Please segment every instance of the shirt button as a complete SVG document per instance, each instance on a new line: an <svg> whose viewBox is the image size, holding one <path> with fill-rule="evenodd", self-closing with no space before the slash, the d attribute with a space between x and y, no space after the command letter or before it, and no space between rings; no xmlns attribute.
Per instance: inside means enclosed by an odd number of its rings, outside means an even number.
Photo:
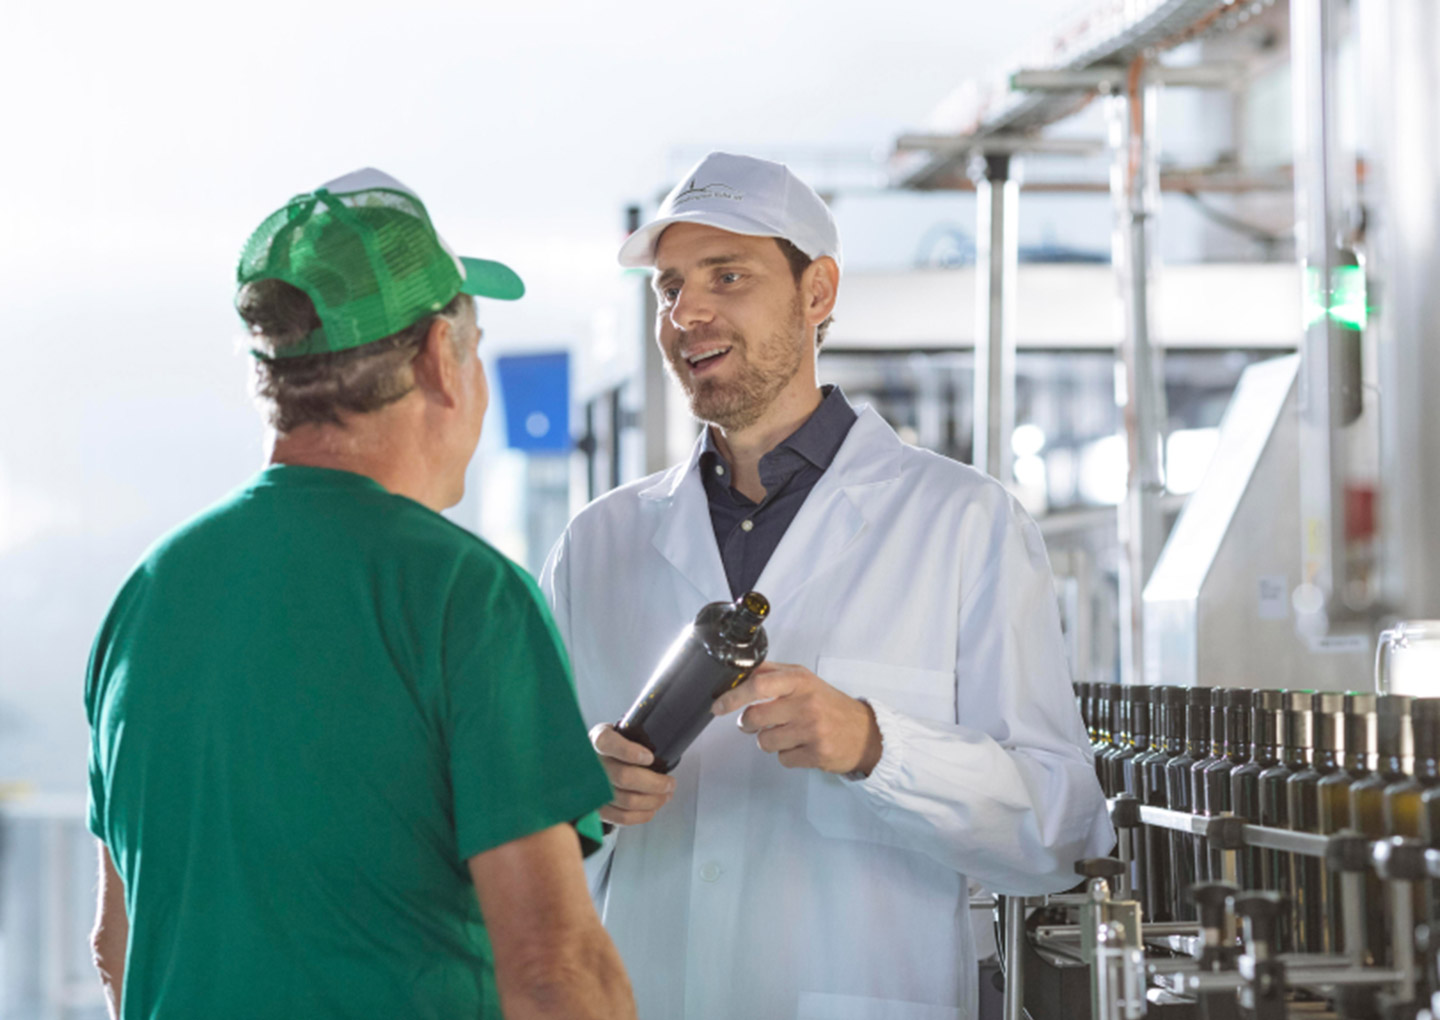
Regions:
<svg viewBox="0 0 1440 1020"><path fill-rule="evenodd" d="M716 474L724 476L725 471L724 466L720 464L716 464L714 468Z"/></svg>
<svg viewBox="0 0 1440 1020"><path fill-rule="evenodd" d="M748 533L754 528L753 521L747 519L742 522L740 526L742 530Z"/></svg>
<svg viewBox="0 0 1440 1020"><path fill-rule="evenodd" d="M699 870L699 875L702 880L708 882L714 882L718 880L722 873L722 869L718 863L714 862L706 862Z"/></svg>

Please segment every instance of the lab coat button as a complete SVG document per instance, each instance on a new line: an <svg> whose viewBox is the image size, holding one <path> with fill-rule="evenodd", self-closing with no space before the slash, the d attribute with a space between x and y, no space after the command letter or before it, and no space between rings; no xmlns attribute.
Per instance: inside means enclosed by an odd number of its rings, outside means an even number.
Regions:
<svg viewBox="0 0 1440 1020"><path fill-rule="evenodd" d="M722 870L719 864L714 862L706 862L699 870L699 875L702 880L708 882L716 882L722 874Z"/></svg>

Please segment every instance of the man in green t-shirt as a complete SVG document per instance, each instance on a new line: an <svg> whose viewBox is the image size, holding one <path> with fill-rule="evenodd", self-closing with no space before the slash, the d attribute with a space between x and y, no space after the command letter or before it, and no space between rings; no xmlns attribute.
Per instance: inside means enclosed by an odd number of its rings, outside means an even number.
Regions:
<svg viewBox="0 0 1440 1020"><path fill-rule="evenodd" d="M578 713L566 656L532 580L511 562L437 512L459 501L488 400L472 295L513 300L524 291L518 276L498 263L456 258L438 237L418 196L379 171L362 170L293 199L255 230L240 259L237 307L253 336L257 392L275 434L269 467L233 495L159 540L122 587L94 644L84 696L91 729L89 826L101 842L101 894L93 947L114 1016L240 1018L634 1017L629 981L588 897L580 858L601 838L595 810L612 796Z"/></svg>

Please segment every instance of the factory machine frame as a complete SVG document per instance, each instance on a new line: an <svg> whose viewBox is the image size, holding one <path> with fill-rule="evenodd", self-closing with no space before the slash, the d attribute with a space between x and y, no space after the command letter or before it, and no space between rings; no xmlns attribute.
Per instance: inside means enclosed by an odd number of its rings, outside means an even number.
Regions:
<svg viewBox="0 0 1440 1020"><path fill-rule="evenodd" d="M1038 897L1004 897L1000 906L1005 952L1005 1020L1053 1020L1048 1013L1032 1011L1025 992L1038 983L1032 970L1042 958L1027 949L1026 911L1036 908L1065 910L1076 918L1072 922L1034 925L1028 940L1049 958L1071 961L1088 975L1090 1020L1137 1020L1149 1016L1283 1020L1295 1014L1287 996L1295 990L1362 988L1375 992L1386 1015L1431 1020L1440 1015L1440 993L1433 1003L1417 1001L1423 986L1435 986L1438 947L1417 951L1412 897L1414 884L1440 879L1440 851L1402 837L1373 841L1356 832L1317 835L1248 824L1232 814L1205 816L1142 805L1129 794L1108 801L1117 836L1117 857L1082 860L1076 871L1085 878L1083 891ZM1235 884L1238 852L1248 847L1319 859L1340 879L1346 945L1356 948L1345 954L1281 954L1276 951L1276 929L1282 898L1274 892L1242 892ZM1142 826L1153 826L1197 837L1222 854L1224 880L1194 886L1197 921L1146 923L1134 892L1145 881L1143 855L1135 853ZM1392 958L1385 967L1364 962L1364 883L1371 872L1386 886ZM1072 1002L1063 1014L1065 1020L1079 1020Z"/></svg>

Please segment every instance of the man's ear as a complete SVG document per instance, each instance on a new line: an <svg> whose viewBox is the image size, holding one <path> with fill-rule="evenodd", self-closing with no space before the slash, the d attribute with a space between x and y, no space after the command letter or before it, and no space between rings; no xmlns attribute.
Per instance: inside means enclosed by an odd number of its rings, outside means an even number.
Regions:
<svg viewBox="0 0 1440 1020"><path fill-rule="evenodd" d="M438 317L431 323L421 350L412 363L417 386L427 398L447 407L454 407L459 403L460 389L459 368L451 338L453 326L447 318Z"/></svg>
<svg viewBox="0 0 1440 1020"><path fill-rule="evenodd" d="M806 323L810 326L816 326L831 316L838 294L839 268L834 259L828 256L822 256L811 262L802 275L800 285Z"/></svg>

